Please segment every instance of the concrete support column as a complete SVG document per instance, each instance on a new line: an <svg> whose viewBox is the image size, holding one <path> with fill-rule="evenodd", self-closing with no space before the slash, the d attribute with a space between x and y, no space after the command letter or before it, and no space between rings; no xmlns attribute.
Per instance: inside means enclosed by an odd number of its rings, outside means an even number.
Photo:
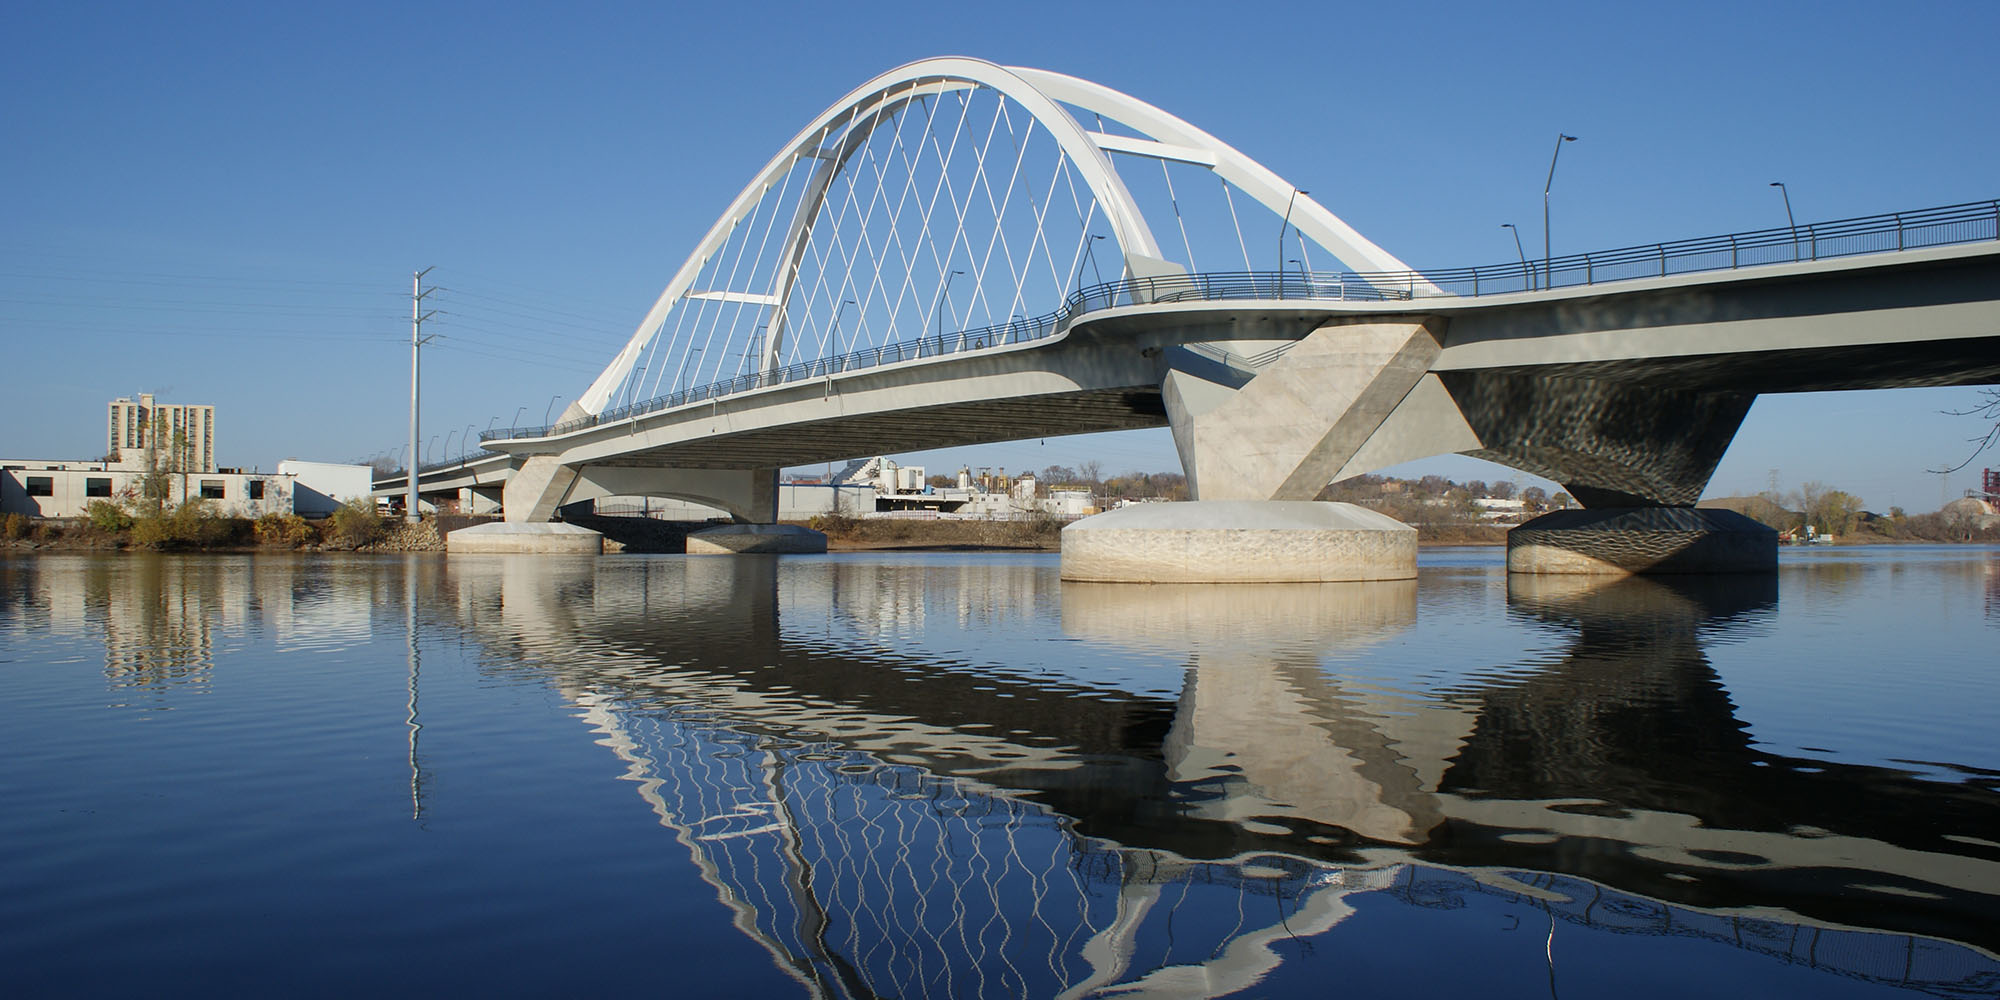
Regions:
<svg viewBox="0 0 2000 1000"><path fill-rule="evenodd" d="M544 523L553 519L556 508L562 504L576 483L579 469L562 464L557 456L540 455L529 457L522 466L506 483L503 490L504 520L514 523Z"/></svg>
<svg viewBox="0 0 2000 1000"><path fill-rule="evenodd" d="M1753 403L1754 393L1705 392L1623 379L1500 373L1446 373L1440 378L1481 446L1463 452L1559 482L1586 507L1691 506L1699 497Z"/></svg>
<svg viewBox="0 0 2000 1000"><path fill-rule="evenodd" d="M1612 507L1551 512L1508 531L1507 568L1513 574L1617 576L1629 575L1775 573L1777 568L1777 536L1774 530L1746 516L1726 510L1679 507Z"/></svg>
<svg viewBox="0 0 2000 1000"><path fill-rule="evenodd" d="M1311 500L1355 454L1424 375L1440 351L1441 318L1430 318L1373 322L1339 322L1318 328L1236 389L1181 369L1168 372L1162 394L1192 497L1204 500Z"/></svg>
<svg viewBox="0 0 2000 1000"><path fill-rule="evenodd" d="M1213 365L1173 367L1162 380L1165 405L1194 503L1133 506L1084 519L1063 529L1062 576L1067 580L1114 582L1216 582L1271 583L1402 580L1415 577L1415 530L1373 510L1313 500L1422 379L1440 350L1436 317L1368 322L1334 322L1312 332L1268 363L1241 362L1255 373L1227 385Z"/></svg>

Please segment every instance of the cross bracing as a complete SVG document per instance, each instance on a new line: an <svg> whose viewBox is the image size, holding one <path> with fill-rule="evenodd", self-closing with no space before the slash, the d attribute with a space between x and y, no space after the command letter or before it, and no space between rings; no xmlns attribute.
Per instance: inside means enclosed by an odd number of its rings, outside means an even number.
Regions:
<svg viewBox="0 0 2000 1000"><path fill-rule="evenodd" d="M1079 287L1119 280L1213 270L1313 269L1315 260L1359 272L1405 271L1404 266L1290 184L1200 129L1130 96L1073 77L963 58L939 58L903 66L856 88L802 129L741 192L678 271L623 349L566 416L587 417L701 386L823 359L863 355L914 340L1019 324L1048 314Z"/></svg>

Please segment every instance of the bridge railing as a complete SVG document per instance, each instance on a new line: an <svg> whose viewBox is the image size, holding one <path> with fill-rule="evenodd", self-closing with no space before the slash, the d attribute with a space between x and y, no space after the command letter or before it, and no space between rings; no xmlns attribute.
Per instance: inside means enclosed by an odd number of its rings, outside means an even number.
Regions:
<svg viewBox="0 0 2000 1000"><path fill-rule="evenodd" d="M2000 201L1991 200L1950 206L1588 252L1543 259L1456 269L1368 273L1353 276L1364 282L1392 288L1400 284L1415 289L1415 296L1474 296L1584 286L1626 280L1860 255L2000 239ZM1427 282L1438 290L1426 293L1419 282Z"/></svg>
<svg viewBox="0 0 2000 1000"><path fill-rule="evenodd" d="M1653 277L1850 256L2000 239L2000 199L1933 208L1475 267L1387 272L1211 272L1131 278L1078 288L1057 310L1040 316L866 349L693 387L553 425L500 429L482 434L482 441L547 437L752 390L820 378L905 361L1045 339L1067 330L1080 316L1105 309L1133 305L1236 300L1277 301L1295 300L1387 302L1531 292Z"/></svg>
<svg viewBox="0 0 2000 1000"><path fill-rule="evenodd" d="M441 469L462 467L482 460L504 454L483 448L464 453L457 459L449 458L434 462L420 463L418 467L419 474ZM488 441L497 435L493 431L482 436Z"/></svg>

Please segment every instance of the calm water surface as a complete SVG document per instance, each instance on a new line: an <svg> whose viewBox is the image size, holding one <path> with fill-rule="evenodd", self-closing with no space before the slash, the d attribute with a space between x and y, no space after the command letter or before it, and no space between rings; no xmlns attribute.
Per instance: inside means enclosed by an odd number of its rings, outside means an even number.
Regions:
<svg viewBox="0 0 2000 1000"><path fill-rule="evenodd" d="M2000 549L1834 548L1788 552L1777 578L1583 582L1506 578L1497 550L1427 550L1414 583L1216 588L1061 584L1053 555L865 554L824 557L45 557L0 559L0 995L414 994L776 996L1996 996L2000 978Z"/></svg>

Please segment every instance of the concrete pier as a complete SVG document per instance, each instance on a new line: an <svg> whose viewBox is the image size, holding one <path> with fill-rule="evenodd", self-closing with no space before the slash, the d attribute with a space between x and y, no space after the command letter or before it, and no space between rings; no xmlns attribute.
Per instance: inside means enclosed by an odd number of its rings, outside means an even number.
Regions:
<svg viewBox="0 0 2000 1000"><path fill-rule="evenodd" d="M686 552L691 555L698 554L816 554L828 551L826 534L802 526L782 524L728 524L706 529L689 534L686 541Z"/></svg>
<svg viewBox="0 0 2000 1000"><path fill-rule="evenodd" d="M1178 503L1136 504L1076 521L1062 530L1061 576L1064 580L1133 583L1286 583L1402 580L1416 577L1416 530L1379 513L1352 504L1311 501L1194 501Z"/></svg>
<svg viewBox="0 0 2000 1000"><path fill-rule="evenodd" d="M1507 536L1507 569L1513 574L1570 574L1614 576L1648 574L1775 573L1777 566L1777 532L1746 516L1728 510L1681 507L1577 509L1551 512L1512 529Z"/></svg>
<svg viewBox="0 0 2000 1000"><path fill-rule="evenodd" d="M456 553L603 554L603 536L594 530L561 523L524 523L494 522L451 531L445 538L447 552Z"/></svg>

